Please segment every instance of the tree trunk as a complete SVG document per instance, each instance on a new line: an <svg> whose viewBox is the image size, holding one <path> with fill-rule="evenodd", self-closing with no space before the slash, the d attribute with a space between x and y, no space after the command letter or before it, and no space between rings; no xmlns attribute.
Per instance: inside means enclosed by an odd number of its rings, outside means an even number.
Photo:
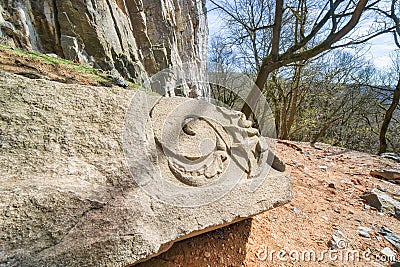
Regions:
<svg viewBox="0 0 400 267"><path fill-rule="evenodd" d="M385 114L380 131L379 138L379 145L378 154L385 153L387 150L387 141L386 136L389 126L391 120L394 112L396 108L399 104L400 96L400 77L397 84L397 85L394 91L393 96L392 102Z"/></svg>
<svg viewBox="0 0 400 267"><path fill-rule="evenodd" d="M255 108L260 98L265 85L269 75L272 71L276 69L275 65L271 63L273 62L272 61L269 57L265 57L267 58L264 58L259 72L258 73L257 78L255 84L255 88L252 88L241 111L246 115L247 119L252 120L252 118L253 112L251 107Z"/></svg>
<svg viewBox="0 0 400 267"><path fill-rule="evenodd" d="M291 63L309 59L327 50L331 49L332 45L343 38L345 36L357 25L364 10L369 0L359 0L353 13L349 21L339 30L328 35L325 40L312 48L299 52L298 51L301 47L305 47L306 43L315 36L316 36L321 27L316 27L316 32L312 32L309 36L305 37L301 45L299 44L295 44L289 48L281 55L279 54L279 50L281 34L283 13L283 0L276 0L275 15L271 44L271 52L269 56L263 58L260 69L257 76L256 85L250 92L242 109L242 111L248 119L252 119L253 112L252 112L251 107L255 108L261 95L261 91L263 90L269 74L274 70ZM343 1L337 1L338 5ZM322 22L321 28L324 24Z"/></svg>
<svg viewBox="0 0 400 267"><path fill-rule="evenodd" d="M284 0L276 0L275 12L274 25L272 30L271 51L269 56L263 58L261 66L258 72L257 78L255 83L257 87L252 89L242 109L242 111L248 119L252 119L253 112L251 109L251 107L255 108L259 100L269 75L272 71L276 69L281 66L272 63L279 61L278 60L279 56L279 51L281 35L282 23L284 7Z"/></svg>
<svg viewBox="0 0 400 267"><path fill-rule="evenodd" d="M290 135L290 132L296 117L297 110L299 105L298 101L299 93L300 82L301 76L302 66L298 66L295 73L295 82L293 90L293 96L291 100L290 107L289 117L287 122L286 125L287 123L286 135L282 137L284 138L282 139L289 139Z"/></svg>
<svg viewBox="0 0 400 267"><path fill-rule="evenodd" d="M283 102L281 106L281 114L282 112L281 119L281 125L280 133L278 136L279 140L280 139L286 140L288 135L287 130L288 129L287 124L287 113L288 107L287 99L285 98L283 98Z"/></svg>

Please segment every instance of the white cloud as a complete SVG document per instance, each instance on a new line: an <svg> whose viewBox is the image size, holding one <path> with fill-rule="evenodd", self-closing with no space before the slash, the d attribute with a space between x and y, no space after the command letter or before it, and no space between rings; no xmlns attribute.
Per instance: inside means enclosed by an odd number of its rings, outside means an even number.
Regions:
<svg viewBox="0 0 400 267"><path fill-rule="evenodd" d="M374 39L369 42L371 46L370 50L369 51L366 55L366 57L371 59L375 65L379 68L389 67L392 63L392 61L390 57L390 54L397 48L394 43L393 36L390 34L386 34L378 37Z"/></svg>

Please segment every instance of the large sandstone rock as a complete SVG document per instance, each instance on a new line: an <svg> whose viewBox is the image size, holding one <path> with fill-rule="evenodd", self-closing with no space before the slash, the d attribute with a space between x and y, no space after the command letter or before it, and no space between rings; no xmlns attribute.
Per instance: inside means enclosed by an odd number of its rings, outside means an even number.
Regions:
<svg viewBox="0 0 400 267"><path fill-rule="evenodd" d="M26 0L0 0L0 41L12 41L16 46L45 53L53 53L71 60L78 60L82 63L87 63L105 70L116 70L126 78L133 79L139 83L149 75L153 74L164 68L172 66L181 66L183 62L195 62L199 64L198 71L201 76L205 66L200 62L206 60L207 31L205 9L205 1L191 0L125 0L101 0L97 1L81 0L46 0L42 1ZM204 88L197 88L191 91L184 92L185 94L202 95Z"/></svg>
<svg viewBox="0 0 400 267"><path fill-rule="evenodd" d="M261 137L240 114L187 98L163 98L117 88L98 88L86 86L68 85L42 80L33 80L10 74L0 73L0 160L1 164L0 199L0 266L124 266L142 261L168 249L173 242L224 226L286 203L292 198L291 184L288 176L269 167L268 139ZM206 118L184 117L184 113L201 114L200 110L207 113Z"/></svg>

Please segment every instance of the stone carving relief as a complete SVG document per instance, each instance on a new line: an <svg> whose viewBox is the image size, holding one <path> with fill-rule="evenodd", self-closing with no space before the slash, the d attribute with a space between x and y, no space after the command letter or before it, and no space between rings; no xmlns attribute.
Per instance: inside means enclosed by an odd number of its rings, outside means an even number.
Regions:
<svg viewBox="0 0 400 267"><path fill-rule="evenodd" d="M200 100L191 100L178 98L174 99L161 98L154 106L150 113L151 122L154 133L154 138L159 154L160 163L166 165L173 176L185 185L194 186L204 186L218 180L227 170L230 164L237 164L242 173L235 173L235 175L245 174L248 179L260 179L270 167L273 157L269 152L269 146L267 138L261 136L257 129L251 127L252 123L246 119L243 113L215 106ZM175 101L176 105L164 105L166 101ZM165 106L171 107L166 111Z"/></svg>

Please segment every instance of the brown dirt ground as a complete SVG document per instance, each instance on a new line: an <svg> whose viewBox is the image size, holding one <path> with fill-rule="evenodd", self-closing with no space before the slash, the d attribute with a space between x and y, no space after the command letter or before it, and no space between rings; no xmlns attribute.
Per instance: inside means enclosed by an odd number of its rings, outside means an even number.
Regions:
<svg viewBox="0 0 400 267"><path fill-rule="evenodd" d="M288 204L260 214L252 218L202 235L178 242L168 251L144 263L138 264L137 267L156 266L205 266L246 266L250 267L267 266L388 266L386 262L341 261L339 252L355 250L361 254L369 249L373 255L380 255L380 250L387 246L396 252L396 249L376 232L381 226L385 226L400 235L400 222L393 215L379 213L375 208L365 209L360 195L370 188L379 186L384 187L396 198L400 198L400 186L371 177L369 173L371 169L394 168L400 169L400 164L380 157L317 143L318 149L311 147L308 143L290 142L301 148L299 149L281 143L277 144L277 154L287 165L287 172L291 175L294 191L294 200ZM27 55L16 54L13 50L0 47L0 70L16 73L33 78L43 78L62 82L95 85L104 85L104 80L99 82L99 75L104 79L105 74L97 71L91 74L84 72L72 66L50 63L40 58ZM301 253L313 250L316 254L317 259L321 257L321 253L329 249L328 243L333 233L338 230L343 233L346 247L335 254L331 254L332 261L326 254L323 261L310 261L294 260L280 261L277 253L272 254L273 262L270 257L272 250ZM361 237L357 232L357 226L371 227L370 238ZM328 166L327 171L323 171L319 166ZM268 258L264 259L266 249ZM400 256L397 252L397 259L400 260ZM288 259L287 254L283 259ZM291 255L296 258L296 254Z"/></svg>

